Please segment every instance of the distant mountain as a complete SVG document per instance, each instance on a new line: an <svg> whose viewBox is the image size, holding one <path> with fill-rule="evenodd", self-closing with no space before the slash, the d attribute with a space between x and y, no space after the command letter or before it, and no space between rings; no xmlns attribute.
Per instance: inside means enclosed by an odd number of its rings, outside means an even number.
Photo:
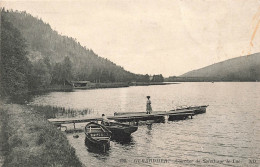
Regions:
<svg viewBox="0 0 260 167"><path fill-rule="evenodd" d="M256 81L256 80L260 81L260 53L256 53L251 55L240 57L235 58L224 61L199 69L188 72L178 77L171 77L167 79L168 81L179 80L188 81L186 80L193 81Z"/></svg>
<svg viewBox="0 0 260 167"><path fill-rule="evenodd" d="M141 80L146 77L143 75L137 75L125 70L121 67L110 61L95 54L92 50L82 46L82 45L73 38L61 35L57 32L51 28L49 24L44 22L40 19L33 16L25 12L12 11L8 11L3 10L1 14L16 28L20 31L27 44L27 48L28 54L27 56L36 68L43 65L47 67L47 71L50 67L52 71L55 70L56 72L65 67L60 64L65 61L64 65L71 65L72 73L68 79L75 80L88 80L98 82L113 82L132 81ZM55 79L59 78L58 76L54 76L55 74L46 75L42 80L48 79L55 77ZM38 71L45 68L41 68L35 70ZM42 73L46 73L46 70L42 72Z"/></svg>

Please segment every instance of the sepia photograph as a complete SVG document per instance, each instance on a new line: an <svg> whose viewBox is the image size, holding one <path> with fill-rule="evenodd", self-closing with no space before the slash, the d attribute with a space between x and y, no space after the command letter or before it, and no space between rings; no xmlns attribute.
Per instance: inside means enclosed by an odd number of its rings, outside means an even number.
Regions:
<svg viewBox="0 0 260 167"><path fill-rule="evenodd" d="M260 167L260 161L260 0L1 0L0 6L0 167L154 167Z"/></svg>

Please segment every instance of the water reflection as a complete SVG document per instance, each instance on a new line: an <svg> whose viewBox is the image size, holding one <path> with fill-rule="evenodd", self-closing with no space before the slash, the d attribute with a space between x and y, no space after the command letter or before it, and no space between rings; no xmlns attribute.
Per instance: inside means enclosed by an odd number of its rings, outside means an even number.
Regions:
<svg viewBox="0 0 260 167"><path fill-rule="evenodd" d="M134 141L132 136L130 135L131 136L121 137L113 137L112 140L113 141L118 143L122 145L129 146L134 145Z"/></svg>
<svg viewBox="0 0 260 167"><path fill-rule="evenodd" d="M88 151L90 155L94 157L99 160L105 160L109 157L110 151L111 150L109 150L105 152L103 152L99 150L92 150L87 147L86 151Z"/></svg>
<svg viewBox="0 0 260 167"><path fill-rule="evenodd" d="M147 124L148 133L149 132L151 132L152 128L152 124Z"/></svg>
<svg viewBox="0 0 260 167"><path fill-rule="evenodd" d="M147 129L146 134L148 134L144 137L146 137L146 143L150 143L148 144L152 143L152 137L153 139L152 130L152 123L147 123Z"/></svg>

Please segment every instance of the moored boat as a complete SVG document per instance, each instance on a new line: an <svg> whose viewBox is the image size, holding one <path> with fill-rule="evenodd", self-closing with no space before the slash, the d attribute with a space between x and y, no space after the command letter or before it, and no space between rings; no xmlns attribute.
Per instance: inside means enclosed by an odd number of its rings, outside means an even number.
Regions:
<svg viewBox="0 0 260 167"><path fill-rule="evenodd" d="M138 126L131 125L122 123L114 122L109 122L109 124L105 124L105 126L103 123L104 126L112 132L112 138L126 138L128 137L138 129Z"/></svg>
<svg viewBox="0 0 260 167"><path fill-rule="evenodd" d="M186 109L195 111L194 112L194 114L201 114L206 112L206 107L207 109L208 105L205 105L201 106L191 106L178 109L176 110L181 110Z"/></svg>
<svg viewBox="0 0 260 167"><path fill-rule="evenodd" d="M85 133L86 137L85 139L85 143L89 149L95 151L99 151L106 152L109 148L110 147L111 131L104 126L94 122L89 122L85 127Z"/></svg>

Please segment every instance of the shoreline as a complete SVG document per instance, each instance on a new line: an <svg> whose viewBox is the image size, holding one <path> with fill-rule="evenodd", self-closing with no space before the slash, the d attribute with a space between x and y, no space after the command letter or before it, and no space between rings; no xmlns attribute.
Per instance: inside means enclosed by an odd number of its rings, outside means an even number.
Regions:
<svg viewBox="0 0 260 167"><path fill-rule="evenodd" d="M1 144L0 165L7 166L26 166L31 167L38 166L40 162L44 166L84 166L79 160L75 153L75 149L70 145L68 140L65 134L59 130L46 119L43 114L41 114L28 106L16 104L8 104L1 102L0 110L1 118L0 132L1 136L0 138ZM4 122L1 120L5 120Z"/></svg>
<svg viewBox="0 0 260 167"><path fill-rule="evenodd" d="M172 82L173 83L165 82L134 82L130 83L124 82L117 82L113 83L92 83L88 86L85 87L73 88L72 85L50 85L49 87L34 89L22 94L19 94L13 97L7 97L6 100L9 103L23 104L27 104L31 99L33 97L38 95L42 95L47 93L56 92L72 92L76 90L92 90L97 89L116 88L120 88L136 86L148 86L163 85L178 84L180 83Z"/></svg>
<svg viewBox="0 0 260 167"><path fill-rule="evenodd" d="M35 94L51 92L61 92L59 91L65 92L69 92L74 90L83 89L91 89L89 90L96 89L115 88L119 88L137 86L144 86L163 85L178 84L180 83L172 82L133 82L129 83L125 82L116 82L112 83L92 83L88 86L84 87L73 88L73 86L71 85L50 85L49 87L37 89L27 92L30 94Z"/></svg>

